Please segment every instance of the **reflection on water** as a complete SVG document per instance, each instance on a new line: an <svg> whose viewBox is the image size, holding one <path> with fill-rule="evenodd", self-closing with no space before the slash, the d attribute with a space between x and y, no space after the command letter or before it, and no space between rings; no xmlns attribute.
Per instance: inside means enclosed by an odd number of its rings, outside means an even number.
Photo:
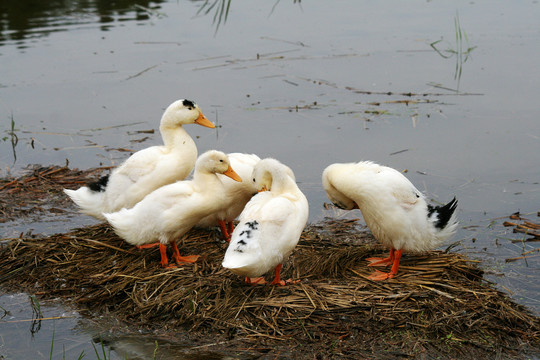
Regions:
<svg viewBox="0 0 540 360"><path fill-rule="evenodd" d="M213 11L214 11L213 22L216 28L215 32L217 32L221 24L226 22L228 17L229 12L231 3L231 0L204 0L197 13L198 14L202 14L207 15Z"/></svg>
<svg viewBox="0 0 540 360"><path fill-rule="evenodd" d="M131 21L144 21L165 16L159 9L164 0L147 1L143 0L130 0L108 1L93 0L79 1L74 0L58 1L51 1L13 0L0 2L0 46L4 46L9 43L15 43L20 50L28 47L28 43L34 39L46 36L54 32L71 30L73 26L96 25L103 31L108 31L116 22ZM226 22L231 8L231 0L190 0L195 3L200 3L197 15L213 15L213 22L216 34L220 26ZM281 0L277 0L273 5L271 13L272 13ZM293 0L293 3L301 4L301 0Z"/></svg>
<svg viewBox="0 0 540 360"><path fill-rule="evenodd" d="M459 18L459 14L456 15L454 19L455 37L455 44L449 44L447 50L441 50L437 47L443 40L439 40L432 43L430 45L440 56L446 59L454 57L456 62L454 75L454 79L457 82L455 92L459 94L460 85L464 63L469 59L469 57L476 46L470 46L466 31L462 27Z"/></svg>
<svg viewBox="0 0 540 360"><path fill-rule="evenodd" d="M231 4L232 0L193 0L191 1L203 3L199 6L199 10L197 11L197 15L203 14L204 15L208 15L213 13L213 24L215 27L215 33L216 35L221 25L226 23L231 8ZM270 14L272 14L277 6L281 0L276 0L271 10ZM293 3L300 4L302 0L293 0Z"/></svg>
<svg viewBox="0 0 540 360"><path fill-rule="evenodd" d="M9 43L15 43L18 48L26 48L30 40L50 35L52 32L66 31L74 25L98 25L102 31L106 31L117 22L133 20L138 21L148 20L153 16L159 16L159 5L163 0L148 1L144 0L124 0L110 1L90 0L82 1L70 0L60 1L56 0L42 1L22 0L0 1L0 47Z"/></svg>
<svg viewBox="0 0 540 360"><path fill-rule="evenodd" d="M13 114L11 114L10 122L11 126L10 130L5 130L6 136L1 137L1 141L10 141L11 143L12 152L13 156L13 163L14 165L17 159L16 148L16 147L19 141L18 135L17 135L15 127L15 122L13 116Z"/></svg>

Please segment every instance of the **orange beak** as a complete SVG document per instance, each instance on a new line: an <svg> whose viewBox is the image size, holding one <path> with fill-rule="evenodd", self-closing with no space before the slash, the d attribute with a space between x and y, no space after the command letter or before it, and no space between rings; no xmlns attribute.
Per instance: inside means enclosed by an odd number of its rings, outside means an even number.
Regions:
<svg viewBox="0 0 540 360"><path fill-rule="evenodd" d="M199 111L199 116L195 121L195 123L203 126L211 128L215 128L215 125L210 121Z"/></svg>
<svg viewBox="0 0 540 360"><path fill-rule="evenodd" d="M269 191L269 189L265 186L264 186L259 190L258 191L258 192Z"/></svg>
<svg viewBox="0 0 540 360"><path fill-rule="evenodd" d="M240 176L229 166L227 170L227 171L224 172L223 175L227 176L236 181L241 182L242 182L242 180Z"/></svg>

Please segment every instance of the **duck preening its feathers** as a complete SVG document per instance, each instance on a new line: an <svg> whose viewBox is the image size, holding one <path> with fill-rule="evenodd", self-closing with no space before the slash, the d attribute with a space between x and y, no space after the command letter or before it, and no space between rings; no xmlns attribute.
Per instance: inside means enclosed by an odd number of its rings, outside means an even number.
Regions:
<svg viewBox="0 0 540 360"><path fill-rule="evenodd" d="M260 278L255 279L274 269L275 275L272 285L286 285L280 278L281 265L289 256L297 244L308 219L308 201L296 184L294 175L289 167L274 159L267 158L258 162L254 169L251 178L259 193L251 198L240 215L239 222L234 231L222 265L233 273L245 277L247 283L265 283L264 279Z"/></svg>
<svg viewBox="0 0 540 360"><path fill-rule="evenodd" d="M434 206L427 204L425 197L404 175L397 170L368 161L363 162L331 165L324 170L322 179L325 190L331 201L339 207L347 210L360 209L367 225L375 237L384 245L391 250L389 258L379 259L373 258L368 260L372 262L370 266L385 266L392 265L392 270L388 273L377 272L371 278L375 280L382 280L393 277L397 272L402 252L419 252L434 249L441 245L443 241L455 233L457 227L456 212L457 202L455 198L444 206Z"/></svg>

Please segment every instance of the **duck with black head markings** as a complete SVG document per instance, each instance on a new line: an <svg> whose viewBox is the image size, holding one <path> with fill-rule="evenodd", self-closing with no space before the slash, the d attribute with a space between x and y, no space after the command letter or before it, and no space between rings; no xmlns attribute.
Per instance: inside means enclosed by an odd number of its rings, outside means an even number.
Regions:
<svg viewBox="0 0 540 360"><path fill-rule="evenodd" d="M369 258L370 266L392 266L389 273L377 271L370 276L370 280L385 280L393 277L397 274L401 257L403 252L420 252L434 249L455 233L458 224L455 211L458 203L455 198L443 206L434 206L427 204L425 197L403 174L394 169L367 161L355 163L333 164L324 169L322 177L323 186L330 200L337 206L345 210L360 209L366 224L377 239L390 250L390 255L386 258Z"/></svg>
<svg viewBox="0 0 540 360"><path fill-rule="evenodd" d="M206 118L197 104L191 100L181 99L170 104L161 116L160 131L164 145L148 147L135 153L109 174L103 177L97 182L91 183L76 190L63 189L65 193L77 204L81 212L94 217L103 221L103 212L114 212L124 208L131 208L148 194L157 188L186 178L193 169L198 155L196 144L182 126L188 124L196 124L214 129L215 125Z"/></svg>

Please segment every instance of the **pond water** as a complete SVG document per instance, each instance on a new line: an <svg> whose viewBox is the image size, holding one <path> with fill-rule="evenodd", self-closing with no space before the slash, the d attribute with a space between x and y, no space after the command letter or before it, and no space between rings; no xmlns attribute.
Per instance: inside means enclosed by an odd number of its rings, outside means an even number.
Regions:
<svg viewBox="0 0 540 360"><path fill-rule="evenodd" d="M229 152L244 152L274 157L290 166L310 203L310 221L315 222L329 216L360 218L360 213L328 212L322 205L328 201L320 181L322 170L331 163L371 160L406 171L409 179L433 201L444 202L457 195L460 229L452 241L461 241L455 249L481 261L491 281L533 311L540 313L537 243L511 241L524 238L501 225L505 218L516 211L539 223L540 199L540 108L537 102L540 97L540 25L539 1L461 1L449 2L413 1L262 1L125 1L106 3L95 1L21 1L0 3L0 175L17 174L28 164L66 164L79 168L116 165L129 155L120 149L137 150L161 142L158 133L150 134L140 131L157 129L163 109L178 97L196 100L207 117L218 125L216 130L192 126L187 129L196 142L200 153L213 148ZM30 323L7 322L33 318L27 294L0 295L0 311L10 311L0 322L0 358L48 358L54 330L55 358L95 355L91 340L104 331L95 319L57 305L42 305L52 317L70 314L68 318L44 320L41 329L32 335ZM64 218L47 217L36 223L13 222L0 225L0 235L5 238L23 232L46 233L61 232L96 221L83 215ZM155 349L153 340L129 341L131 358L147 358ZM123 358L126 352L115 346L110 358ZM505 262L533 250L528 259ZM21 339L27 352L21 355Z"/></svg>

